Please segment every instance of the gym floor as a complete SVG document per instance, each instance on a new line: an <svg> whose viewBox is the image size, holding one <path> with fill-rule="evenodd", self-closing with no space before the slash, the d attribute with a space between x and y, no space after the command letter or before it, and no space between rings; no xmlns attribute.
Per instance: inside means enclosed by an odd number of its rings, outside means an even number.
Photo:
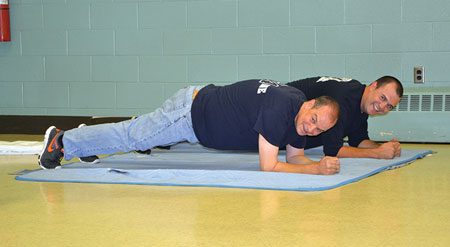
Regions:
<svg viewBox="0 0 450 247"><path fill-rule="evenodd" d="M12 156L0 156L0 238L1 246L214 246L418 246L450 246L450 144L402 144L403 149L430 149L437 153L396 170L386 171L352 184L323 192L301 192L216 188L125 185L38 182L17 181L8 173L26 169L38 169L36 155ZM43 135L0 135L1 141L30 140L42 141Z"/></svg>

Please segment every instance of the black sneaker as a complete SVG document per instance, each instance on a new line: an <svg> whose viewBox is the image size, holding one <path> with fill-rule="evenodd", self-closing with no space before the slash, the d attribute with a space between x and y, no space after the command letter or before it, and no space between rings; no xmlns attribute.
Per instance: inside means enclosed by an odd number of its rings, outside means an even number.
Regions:
<svg viewBox="0 0 450 247"><path fill-rule="evenodd" d="M89 163L94 164L100 162L100 160L98 156L94 155L90 156L84 157L79 157L79 161L82 163ZM81 128L87 125L83 123L79 125L78 128Z"/></svg>
<svg viewBox="0 0 450 247"><path fill-rule="evenodd" d="M135 150L136 153L150 155L152 151L151 149L146 149L148 150ZM157 146L153 148L159 149L170 150L171 148L171 146Z"/></svg>
<svg viewBox="0 0 450 247"><path fill-rule="evenodd" d="M46 131L44 139L44 144L43 149L38 157L39 166L43 169L54 169L61 166L60 162L63 156L63 146L62 139L64 131L58 129L54 126L50 126Z"/></svg>
<svg viewBox="0 0 450 247"><path fill-rule="evenodd" d="M99 157L95 155L91 156L83 157L79 157L80 162L83 163L89 163L93 164L101 162L100 161Z"/></svg>
<svg viewBox="0 0 450 247"><path fill-rule="evenodd" d="M150 155L151 153L151 149L147 149L149 150L140 151L142 150L135 150L136 153Z"/></svg>

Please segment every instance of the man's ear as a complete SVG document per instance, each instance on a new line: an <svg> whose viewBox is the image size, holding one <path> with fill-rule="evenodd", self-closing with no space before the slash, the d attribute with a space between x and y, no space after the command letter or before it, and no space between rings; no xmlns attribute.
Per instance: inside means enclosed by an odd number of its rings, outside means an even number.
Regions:
<svg viewBox="0 0 450 247"><path fill-rule="evenodd" d="M306 102L305 102L308 109L310 109L314 106L315 102L315 99L311 99L313 100L310 100Z"/></svg>
<svg viewBox="0 0 450 247"><path fill-rule="evenodd" d="M372 86L372 90L373 89L377 88L377 81L375 81L371 83L370 86L371 88Z"/></svg>

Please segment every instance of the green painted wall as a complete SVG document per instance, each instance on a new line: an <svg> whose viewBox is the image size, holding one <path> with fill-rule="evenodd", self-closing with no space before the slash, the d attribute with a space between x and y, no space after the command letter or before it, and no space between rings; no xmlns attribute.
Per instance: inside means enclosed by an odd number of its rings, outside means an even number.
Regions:
<svg viewBox="0 0 450 247"><path fill-rule="evenodd" d="M449 87L450 41L450 1L444 0L197 0L10 0L12 42L0 42L0 115L78 115L129 116L142 114L154 109L176 90L187 84L227 83L250 78L268 78L284 82L311 76L324 75L355 78L367 84L385 74L397 76L407 88L428 88ZM426 84L413 85L413 67L421 65L426 69Z"/></svg>

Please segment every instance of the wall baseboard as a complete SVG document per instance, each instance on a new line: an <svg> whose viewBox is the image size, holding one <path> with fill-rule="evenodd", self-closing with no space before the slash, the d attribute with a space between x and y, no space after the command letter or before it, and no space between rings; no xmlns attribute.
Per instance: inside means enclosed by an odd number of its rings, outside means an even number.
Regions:
<svg viewBox="0 0 450 247"><path fill-rule="evenodd" d="M130 117L104 117L82 116L39 116L17 115L0 115L0 134L44 134L46 130L50 126L55 126L60 129L66 130L78 127L79 124L84 123L87 125L93 125L97 124L118 122L130 119Z"/></svg>

